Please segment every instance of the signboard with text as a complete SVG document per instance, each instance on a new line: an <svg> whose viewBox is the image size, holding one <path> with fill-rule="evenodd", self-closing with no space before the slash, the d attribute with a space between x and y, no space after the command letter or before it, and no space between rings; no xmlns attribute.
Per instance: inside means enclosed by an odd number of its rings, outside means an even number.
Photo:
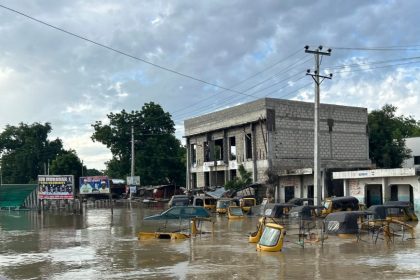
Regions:
<svg viewBox="0 0 420 280"><path fill-rule="evenodd" d="M74 179L73 175L38 175L38 199L74 199Z"/></svg>
<svg viewBox="0 0 420 280"><path fill-rule="evenodd" d="M136 186L140 186L140 176L127 176L127 185Z"/></svg>
<svg viewBox="0 0 420 280"><path fill-rule="evenodd" d="M110 185L109 178L106 176L90 176L86 177L80 177L79 181L80 185L80 194L109 194L110 192Z"/></svg>

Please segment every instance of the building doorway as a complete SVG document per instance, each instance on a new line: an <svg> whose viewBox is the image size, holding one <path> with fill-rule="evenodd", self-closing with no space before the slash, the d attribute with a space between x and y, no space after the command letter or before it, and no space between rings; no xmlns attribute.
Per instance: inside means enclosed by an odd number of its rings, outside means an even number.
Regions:
<svg viewBox="0 0 420 280"><path fill-rule="evenodd" d="M294 186L285 186L285 202L287 202L291 199L295 197L295 195L294 190L295 190Z"/></svg>
<svg viewBox="0 0 420 280"><path fill-rule="evenodd" d="M315 199L314 198L314 187L313 185L309 185L308 187L307 185L307 198Z"/></svg>
<svg viewBox="0 0 420 280"><path fill-rule="evenodd" d="M377 184L374 184L370 185L366 185L365 190L365 201L366 207L369 207L373 205L381 205L383 200L382 187L382 185Z"/></svg>

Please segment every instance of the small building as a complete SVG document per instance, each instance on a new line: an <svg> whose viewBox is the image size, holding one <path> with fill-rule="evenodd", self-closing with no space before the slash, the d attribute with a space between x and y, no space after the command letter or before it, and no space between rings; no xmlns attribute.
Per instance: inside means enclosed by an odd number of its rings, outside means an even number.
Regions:
<svg viewBox="0 0 420 280"><path fill-rule="evenodd" d="M276 187L277 201L286 201L295 197L306 197L313 198L315 193L313 181L314 151L314 103L268 98L264 98L255 101L197 117L185 120L184 124L187 149L187 186L188 190L210 186L221 186L238 175L238 166L243 165L246 170L252 173L253 182L263 184L268 180ZM367 108L320 104L320 147L323 197L344 195L343 185L332 180L332 171L364 169L370 168L367 126Z"/></svg>
<svg viewBox="0 0 420 280"><path fill-rule="evenodd" d="M417 167L415 168L420 168L420 137L413 137L409 138L405 138L405 144L406 148L411 149L411 154L410 152L411 157L403 162L402 167L406 168Z"/></svg>
<svg viewBox="0 0 420 280"><path fill-rule="evenodd" d="M171 184L167 184L169 185L146 186L139 187L138 191L140 196L146 198L157 200L168 200L174 195L179 194L183 194L183 190L178 186Z"/></svg>
<svg viewBox="0 0 420 280"><path fill-rule="evenodd" d="M355 171L333 172L333 179L336 181L342 181L344 186L344 195L348 195L356 197L360 202L365 204L368 207L372 205L379 205L389 201L407 201L413 204L416 211L420 211L420 170L413 168L399 168L395 169L384 169L362 170Z"/></svg>

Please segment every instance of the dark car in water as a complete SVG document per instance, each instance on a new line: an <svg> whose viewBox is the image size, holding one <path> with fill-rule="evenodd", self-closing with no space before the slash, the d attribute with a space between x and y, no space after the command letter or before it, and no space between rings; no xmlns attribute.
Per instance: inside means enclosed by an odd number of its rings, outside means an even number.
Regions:
<svg viewBox="0 0 420 280"><path fill-rule="evenodd" d="M168 203L168 205L170 208L174 206L186 206L190 205L190 197L187 195L174 195L170 200Z"/></svg>

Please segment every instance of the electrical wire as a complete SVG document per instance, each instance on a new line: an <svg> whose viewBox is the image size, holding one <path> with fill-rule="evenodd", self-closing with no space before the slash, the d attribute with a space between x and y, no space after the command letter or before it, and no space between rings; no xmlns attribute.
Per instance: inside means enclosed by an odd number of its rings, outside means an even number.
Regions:
<svg viewBox="0 0 420 280"><path fill-rule="evenodd" d="M186 78L221 89L233 92L247 96L250 96L244 93L215 84L204 80L172 69L149 61L127 53L127 52L122 51L101 43L69 31L33 17L29 15L11 8L5 6L0 4L0 8L10 11L25 17L33 21L37 22L46 26L67 34L95 45L133 59L139 61L157 68L171 73Z"/></svg>

